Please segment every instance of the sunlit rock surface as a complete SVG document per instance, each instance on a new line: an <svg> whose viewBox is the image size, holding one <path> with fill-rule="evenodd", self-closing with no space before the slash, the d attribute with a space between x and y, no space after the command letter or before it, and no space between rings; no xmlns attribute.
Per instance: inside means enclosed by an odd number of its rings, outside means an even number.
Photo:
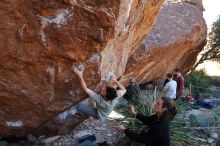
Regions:
<svg viewBox="0 0 220 146"><path fill-rule="evenodd" d="M138 49L143 39L149 32L156 19L164 0L117 0L113 1L107 0L1 0L0 3L0 43L0 127L0 136L19 136L32 131L38 129L53 119L65 110L86 98L85 94L81 89L75 75L72 71L72 64L82 63L85 67L85 79L89 87L94 89L97 83L111 71L115 72L118 77L122 76L128 67L128 60L133 53ZM57 126L50 124L52 128ZM147 62L144 66L149 66Z"/></svg>
<svg viewBox="0 0 220 146"><path fill-rule="evenodd" d="M205 22L203 16L203 8L201 0L189 1L184 2L179 2L175 0L170 0L165 2L160 12L157 20L150 33L147 35L145 37L137 50L129 57L125 72L121 80L126 82L127 78L131 77L135 77L139 83L153 80L157 80L164 79L168 72L172 72L177 67L181 69L183 73L185 73L194 66L198 54L203 48L206 43L207 30Z"/></svg>

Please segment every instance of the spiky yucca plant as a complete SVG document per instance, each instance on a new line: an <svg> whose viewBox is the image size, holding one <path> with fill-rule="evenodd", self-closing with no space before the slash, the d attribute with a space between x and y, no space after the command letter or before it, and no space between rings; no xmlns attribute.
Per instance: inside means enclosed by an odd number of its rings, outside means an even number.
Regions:
<svg viewBox="0 0 220 146"><path fill-rule="evenodd" d="M162 93L158 92L156 95L154 91L142 91L138 92L134 93L139 95L137 95L133 96L137 98L130 97L130 100L127 101L127 103L125 101L121 103L121 105L115 110L118 112L124 115L126 117L122 119L119 121L123 123L127 123L128 127L134 131L139 132L143 131L143 130L147 131L148 127L138 120L134 118L131 117L127 108L127 104L132 104L133 105L135 106L135 110L139 113L149 116L153 114L153 106L156 99L155 96L157 97L161 97ZM177 114L171 122L170 125L170 131L171 145L174 146L183 146L187 144L195 144L192 134L189 129L185 126L187 121L183 120L186 107L183 106L180 101L177 102L178 113ZM127 138L123 138L123 132L119 132L116 137L118 139L124 139L120 141L118 145L123 146L145 146L142 144L136 143L131 141Z"/></svg>
<svg viewBox="0 0 220 146"><path fill-rule="evenodd" d="M153 114L153 106L156 99L156 96L160 96L159 95L154 93L156 92L152 90L147 90L141 91L139 88L138 92L136 89L132 90L132 87L130 92L133 92L133 96L130 96L128 100L126 101L122 101L118 107L117 105L116 111L120 113L126 117L120 120L119 121L128 125L129 128L138 133L142 131L146 131L147 133L148 127L145 125L140 121L134 118L132 118L128 110L127 105L130 104L134 106L136 111L141 114L149 116ZM119 132L116 136L116 141L121 141L117 143L120 146L145 146L142 144L133 142L128 139L129 138L124 137L123 132Z"/></svg>
<svg viewBox="0 0 220 146"><path fill-rule="evenodd" d="M182 104L182 103L179 99L176 103L176 104L178 110L177 114L174 118L170 123L170 133L171 145L174 146L183 146L188 144L192 145L196 145L197 143L194 136L193 137L192 130L191 132L189 125L187 128L187 123L189 119L186 119L185 116L186 111L189 107L186 105Z"/></svg>

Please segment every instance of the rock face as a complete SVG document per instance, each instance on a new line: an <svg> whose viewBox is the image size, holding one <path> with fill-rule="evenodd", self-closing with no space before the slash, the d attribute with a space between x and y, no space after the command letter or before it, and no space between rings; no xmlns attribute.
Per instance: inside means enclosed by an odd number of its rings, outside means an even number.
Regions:
<svg viewBox="0 0 220 146"><path fill-rule="evenodd" d="M103 0L1 0L0 3L0 42L0 106L0 136L20 136L37 128L45 123L63 111L86 97L80 88L75 75L71 70L72 64L82 63L85 67L85 79L89 87L94 89L97 83L111 71L114 71L118 77L122 76L125 71L129 57L138 49L142 40L150 30L162 5L163 0L120 0L115 1Z"/></svg>
<svg viewBox="0 0 220 146"><path fill-rule="evenodd" d="M153 27L150 33L146 36L137 50L129 57L125 72L122 78L122 82L126 80L130 77L137 77L138 83L142 82L164 78L168 72L172 72L177 66L185 73L191 68L192 68L196 61L198 53L201 51L206 43L207 28L202 14L203 6L200 0L182 2L178 2L171 0L165 2L159 14L157 21Z"/></svg>
<svg viewBox="0 0 220 146"><path fill-rule="evenodd" d="M164 77L166 73L171 71L178 66L185 72L195 64L196 57L206 42L206 26L202 14L202 5L200 0L180 2L173 1L166 1L161 10L155 25L153 25L159 11L163 3L163 0L123 0L119 1L99 0L7 0L2 0L0 3L0 18L0 59L0 136L20 136L37 129L55 117L61 112L74 105L86 97L80 88L79 83L71 69L72 65L76 65L82 63L85 67L85 73L84 77L89 87L94 89L100 80L113 71L121 80L125 85L130 77L136 77L139 83L146 81L155 80Z"/></svg>

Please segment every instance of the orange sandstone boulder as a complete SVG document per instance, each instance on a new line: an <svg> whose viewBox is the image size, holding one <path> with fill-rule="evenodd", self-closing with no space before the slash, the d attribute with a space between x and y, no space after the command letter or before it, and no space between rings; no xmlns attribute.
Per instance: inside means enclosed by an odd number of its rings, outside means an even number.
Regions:
<svg viewBox="0 0 220 146"><path fill-rule="evenodd" d="M167 73L172 72L177 67L182 70L183 74L190 70L194 65L196 61L198 53L202 50L206 43L207 29L205 21L203 17L202 4L200 0L193 0L185 2L180 2L173 0L167 0L164 4L158 16L157 20L149 34L145 36L138 48L133 52L129 58L126 66L126 70L121 79L121 81L126 82L128 77L135 77L139 83L146 82L153 80L159 80L164 79Z"/></svg>
<svg viewBox="0 0 220 146"><path fill-rule="evenodd" d="M111 71L115 72L118 77L123 76L125 71L129 68L128 64L131 60L130 56L138 50L143 39L149 32L163 3L163 0L115 0L113 1L107 0L10 0L1 0L0 3L0 60L0 136L20 136L37 129L42 125L55 117L61 112L76 104L87 96L81 89L75 75L72 71L72 64L82 63L85 67L85 72L84 76L89 88L94 89L99 81L103 78ZM139 73L140 69L135 71Z"/></svg>

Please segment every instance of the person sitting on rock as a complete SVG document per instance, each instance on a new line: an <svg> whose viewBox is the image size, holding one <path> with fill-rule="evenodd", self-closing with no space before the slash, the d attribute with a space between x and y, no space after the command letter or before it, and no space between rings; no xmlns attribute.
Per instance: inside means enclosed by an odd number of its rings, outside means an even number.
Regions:
<svg viewBox="0 0 220 146"><path fill-rule="evenodd" d="M199 108L212 109L213 108L213 104L210 102L205 101L202 96L198 94L198 95L195 96L195 104L194 102L193 108Z"/></svg>
<svg viewBox="0 0 220 146"><path fill-rule="evenodd" d="M80 71L77 67L74 67L74 71L75 73L78 77L80 81L80 83L83 89L88 95L90 97L93 99L96 105L96 107L94 107L94 105L90 103L86 104L87 103L79 103L76 108L79 113L86 116L91 116L97 119L99 119L103 120L107 118L112 111L116 104L119 98L120 97L121 97L125 94L126 90L124 86L118 82L115 75L112 75L111 79L119 88L119 90L117 90L113 87L107 84L108 83L103 83L100 89L99 93L97 93L92 90L88 88L84 80L83 75L84 68L83 67Z"/></svg>
<svg viewBox="0 0 220 146"><path fill-rule="evenodd" d="M141 131L143 132L139 133L134 132L127 128L123 125L118 126L114 126L115 129L119 131L124 131L125 135L131 140L135 142L144 144L147 146L170 146L170 143L169 122L173 119L177 112L176 106L174 101L166 97L162 97L157 100L155 106L154 104L154 108L155 114L151 116L146 116L139 113L137 114L135 111L133 106L129 106L129 110L132 116L136 118L142 122L149 127L149 129L146 133L146 131Z"/></svg>

